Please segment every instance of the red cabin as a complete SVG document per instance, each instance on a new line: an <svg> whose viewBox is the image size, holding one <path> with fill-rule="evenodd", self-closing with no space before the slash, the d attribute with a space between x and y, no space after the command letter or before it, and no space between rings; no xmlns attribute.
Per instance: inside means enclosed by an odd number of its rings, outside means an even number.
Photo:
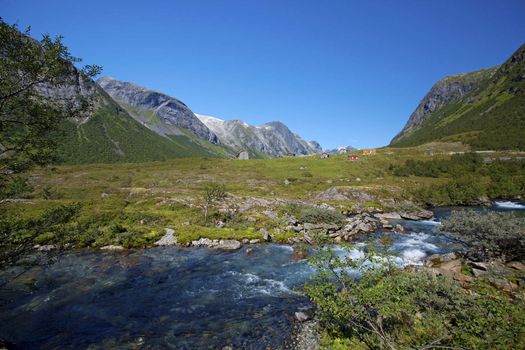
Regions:
<svg viewBox="0 0 525 350"><path fill-rule="evenodd" d="M349 160L354 161L359 160L359 156L355 154L350 154L352 155L348 155L347 158Z"/></svg>

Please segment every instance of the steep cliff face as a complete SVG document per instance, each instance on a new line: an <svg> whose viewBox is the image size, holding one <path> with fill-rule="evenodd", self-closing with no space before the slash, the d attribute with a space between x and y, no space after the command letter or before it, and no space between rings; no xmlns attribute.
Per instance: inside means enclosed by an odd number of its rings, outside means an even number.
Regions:
<svg viewBox="0 0 525 350"><path fill-rule="evenodd" d="M461 142L470 146L475 149L511 149L525 150L525 45L522 45L503 65L467 74L448 77L438 82L424 98L411 116L402 131L392 140L391 145L398 147L413 146L433 141L454 142Z"/></svg>
<svg viewBox="0 0 525 350"><path fill-rule="evenodd" d="M304 155L317 152L321 148L316 141L306 142L298 135L291 132L287 126L280 122L275 121L258 126L252 126L241 120L223 120L215 117L197 114L198 118L211 129L214 133L218 135L221 142L239 151L248 150L254 156L261 152L271 157L275 157L284 156L290 153Z"/></svg>
<svg viewBox="0 0 525 350"><path fill-rule="evenodd" d="M184 135L186 130L200 139L215 144L219 143L218 137L196 117L192 111L182 102L170 96L154 91L145 88L132 83L120 81L107 77L103 77L96 81L101 87L136 119L150 129L162 135Z"/></svg>
<svg viewBox="0 0 525 350"><path fill-rule="evenodd" d="M416 109L409 118L406 124L399 134L394 137L392 143L402 138L406 134L420 127L423 122L429 118L437 111L448 104L459 100L481 84L480 83L492 77L496 72L498 67L495 67L466 74L455 75L446 77L436 83L420 102Z"/></svg>

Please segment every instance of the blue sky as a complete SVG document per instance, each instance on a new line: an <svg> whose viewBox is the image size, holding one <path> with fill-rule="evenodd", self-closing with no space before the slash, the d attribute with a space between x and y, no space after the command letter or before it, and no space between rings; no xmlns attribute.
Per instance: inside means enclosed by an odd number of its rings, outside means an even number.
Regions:
<svg viewBox="0 0 525 350"><path fill-rule="evenodd" d="M400 130L415 107L434 82L446 75L472 71L503 63L525 40L525 1L521 0L427 0L400 1L352 0L274 0L98 1L47 1L0 0L0 15L6 22L32 26L33 36L38 37L43 33L63 35L71 52L86 62L104 66L104 75L136 83L181 99L195 112L227 119L242 119L254 125L278 119L308 140L316 139L326 148L349 144L360 148L384 146Z"/></svg>

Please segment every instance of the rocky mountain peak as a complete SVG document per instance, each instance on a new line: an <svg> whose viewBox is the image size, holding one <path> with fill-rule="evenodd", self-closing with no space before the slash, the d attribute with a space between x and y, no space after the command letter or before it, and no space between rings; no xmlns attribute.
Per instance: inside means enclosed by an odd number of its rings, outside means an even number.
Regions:
<svg viewBox="0 0 525 350"><path fill-rule="evenodd" d="M162 93L148 89L133 83L121 81L108 77L102 77L96 81L108 94L126 109L135 109L129 112L142 123L151 129L159 133L167 135L184 135L183 129L188 130L196 136L201 139L215 144L219 144L219 138L195 116L193 112L184 103L177 99ZM151 121L151 114L152 114L160 120Z"/></svg>

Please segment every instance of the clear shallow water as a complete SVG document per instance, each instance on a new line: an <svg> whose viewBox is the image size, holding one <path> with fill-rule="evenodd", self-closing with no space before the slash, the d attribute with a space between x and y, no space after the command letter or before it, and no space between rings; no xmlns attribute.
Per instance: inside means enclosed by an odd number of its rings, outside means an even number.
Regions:
<svg viewBox="0 0 525 350"><path fill-rule="evenodd" d="M128 349L133 348L216 349L227 345L245 349L285 348L289 344L294 312L308 305L305 299L294 292L313 272L305 260L291 260L292 248L284 245L266 244L253 246L254 254L246 254L246 247L234 252L215 251L202 248L186 249L167 247L116 253L87 250L63 254L55 264L34 268L14 280L10 279L20 271L17 267L0 272L0 284L9 283L0 289L0 337L25 349ZM455 250L458 246L438 233L439 220L448 215L453 208L440 208L435 211L436 219L427 221L400 221L410 233L377 233L372 240L379 242L386 237L393 243L386 249L397 255L396 261L400 264L420 264L425 256ZM337 254L359 257L363 254L357 249L348 251L335 247ZM367 241L356 244L366 249Z"/></svg>

